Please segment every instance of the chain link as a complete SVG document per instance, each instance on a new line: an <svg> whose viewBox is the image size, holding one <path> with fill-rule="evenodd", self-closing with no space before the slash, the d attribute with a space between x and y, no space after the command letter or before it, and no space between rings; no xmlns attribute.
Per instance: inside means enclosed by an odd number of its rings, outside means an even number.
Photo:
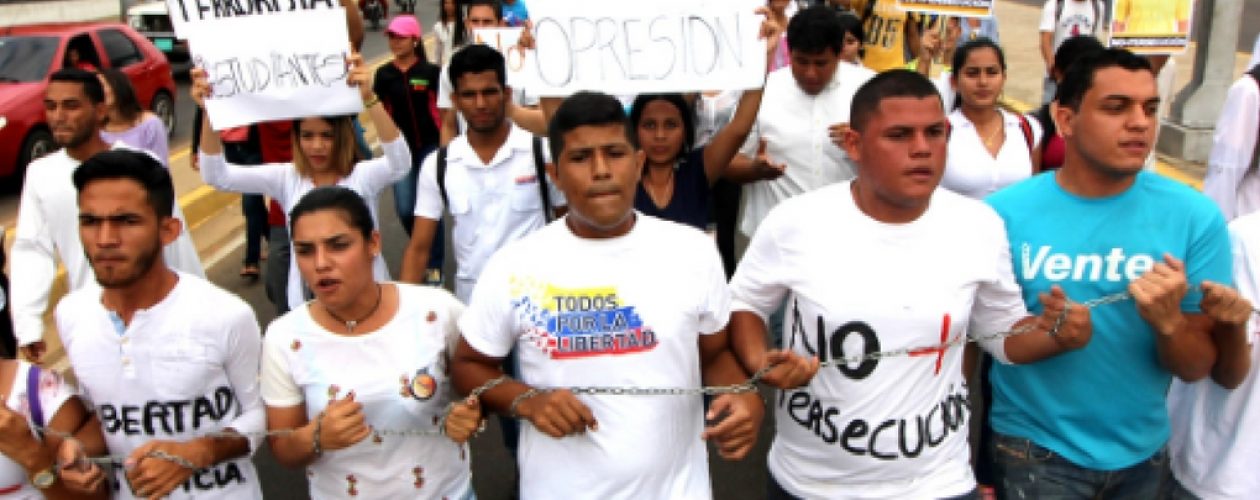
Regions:
<svg viewBox="0 0 1260 500"><path fill-rule="evenodd" d="M627 396L709 396L752 393L758 391L758 385L774 366L766 366L759 370L743 383L692 388L680 387L589 386L537 388L542 391L567 390L576 395ZM926 352L938 352L970 342L985 342L1004 339L1028 333L1034 330L1036 324L1032 322L1004 332L972 337L961 335L957 338L931 346L898 349L832 359L820 362L820 367L832 367L842 365L851 365ZM436 429L373 429L370 439L379 440L386 436L399 438L444 436L445 420L450 408L449 404L447 410L439 421ZM274 430L247 432L225 431L204 433L198 437L225 438L260 438L288 436L294 433L297 429ZM1126 290L1078 303L1086 308L1091 309L1132 299L1132 295ZM197 469L189 460L154 449L145 456L171 461L185 468ZM507 381L507 376L499 376L474 389L469 396L479 398L485 392ZM121 464L128 457L104 456L86 458L87 461L99 464ZM75 439L64 433L44 427L35 427L37 431L70 439ZM1198 285L1189 285L1188 290L1200 289ZM1260 313L1260 309L1253 308L1253 312Z"/></svg>

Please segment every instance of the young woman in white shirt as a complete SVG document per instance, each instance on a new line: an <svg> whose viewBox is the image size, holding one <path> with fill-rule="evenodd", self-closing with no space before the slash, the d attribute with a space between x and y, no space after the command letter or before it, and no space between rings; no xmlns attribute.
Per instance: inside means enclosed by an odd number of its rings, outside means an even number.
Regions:
<svg viewBox="0 0 1260 500"><path fill-rule="evenodd" d="M453 41L457 7L456 0L441 0L441 7L439 11L439 21L433 25L433 32L436 38L436 46L434 60L440 67L446 67L456 49L453 45Z"/></svg>
<svg viewBox="0 0 1260 500"><path fill-rule="evenodd" d="M278 462L291 467L307 467L311 498L472 498L469 455L463 443L473 434L481 418L475 399L456 404L448 380L448 353L459 335L455 324L464 308L447 290L431 287L377 282L369 271L382 246L365 200L348 188L331 186L317 188L304 196L290 212L293 249L302 277L313 286L315 299L277 319L267 328L260 380L269 430L282 432L269 437L269 445Z"/></svg>
<svg viewBox="0 0 1260 500"><path fill-rule="evenodd" d="M1041 127L1036 120L1004 109L1000 103L1006 78L1006 64L1003 52L994 42L985 37L962 44L954 53L950 82L956 93L949 119L951 131L948 148L948 160L940 186L973 198L982 198L1002 188L1039 172Z"/></svg>
<svg viewBox="0 0 1260 500"><path fill-rule="evenodd" d="M58 465L58 457L73 457L76 453L103 454L105 446L98 421L89 426L91 415L77 395L77 391L55 372L44 370L27 362L13 359L0 359L0 499L35 500L39 499L108 498L107 492L99 478L92 485L72 486L63 481L59 469L72 472L76 467ZM77 444L63 439L65 435L76 435ZM37 431L34 426L46 427L53 432Z"/></svg>
<svg viewBox="0 0 1260 500"><path fill-rule="evenodd" d="M236 165L226 162L219 134L211 128L208 113L203 124L200 146L200 170L204 181L220 190L265 195L277 201L286 211L290 210L304 194L319 186L338 185L352 189L367 200L374 220L380 220L375 210L377 195L410 172L412 157L405 139L371 87L370 68L363 64L361 56L355 54L350 59L352 68L346 82L358 87L384 152L384 157L372 159L357 158L352 116L315 116L293 120L293 162L247 166ZM303 305L307 298L295 261L291 256L287 293L290 309ZM191 95L198 106L204 107L204 99L212 94L204 69L194 68L191 74L193 84ZM389 276L384 260L378 256L372 269L377 279L388 280Z"/></svg>

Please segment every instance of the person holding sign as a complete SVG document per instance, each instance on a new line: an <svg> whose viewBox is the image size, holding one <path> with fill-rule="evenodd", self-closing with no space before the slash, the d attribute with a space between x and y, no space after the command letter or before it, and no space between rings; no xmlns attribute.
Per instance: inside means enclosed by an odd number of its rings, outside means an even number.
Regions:
<svg viewBox="0 0 1260 500"><path fill-rule="evenodd" d="M406 141L371 89L369 71L358 54L353 54L348 62L352 66L347 82L358 88L386 155L382 158L357 161L353 125L350 116L308 117L294 121L293 135L295 155L293 163L277 163L254 166L233 165L225 161L219 134L211 128L208 115L203 125L200 146L200 171L205 182L220 190L263 194L277 201L288 212L302 195L316 187L326 185L341 185L354 190L370 202L374 219L379 220L375 212L376 200L379 193L406 175L411 169L411 154ZM291 258L287 297L291 309L305 304L307 297L306 290L296 266L296 261ZM191 94L195 102L204 109L205 99L212 94L205 71L195 67L191 72L193 83ZM373 271L377 279L388 280L388 272L383 257L377 256Z"/></svg>
<svg viewBox="0 0 1260 500"><path fill-rule="evenodd" d="M730 329L735 352L749 374L773 365L763 380L783 390L775 399L777 432L767 461L771 474L768 499L847 498L857 487L861 498L977 498L968 445L968 391L963 374L963 343L969 335L1003 363L1028 363L1085 346L1091 335L1088 309L1071 303L1057 286L1043 294L1047 309L1039 316L1029 316L1012 273L1005 232L999 216L981 202L937 187L946 163L947 121L937 89L926 77L905 69L880 74L861 87L852 101L852 127L844 133L846 148L857 166L857 178L785 200L769 214L753 238L731 284L734 301ZM780 351L767 351L767 318L787 297L791 321L784 328ZM982 338L1015 329L1028 333L1004 338ZM783 360L803 357L818 357L807 366ZM902 355L875 357L874 352L904 351ZM835 364L820 371L820 360Z"/></svg>
<svg viewBox="0 0 1260 500"><path fill-rule="evenodd" d="M732 159L750 131L761 103L762 89L744 91L730 122L717 131L705 146L693 149L692 145L695 135L695 116L681 94L643 94L635 99L630 110L630 125L636 136L636 145L646 153L642 178L636 191L635 208L641 213L689 225L704 231L709 221L710 196L714 184L722 177L739 181L769 180L782 176L783 170L774 168L767 163L731 163ZM757 11L767 17L761 36L766 39L767 65L771 67L778 51L782 29L764 6Z"/></svg>
<svg viewBox="0 0 1260 500"><path fill-rule="evenodd" d="M274 321L267 329L260 379L262 398L266 401L268 429L293 432L270 436L270 448L280 464L306 468L311 498L471 498L472 490L468 451L463 444L478 426L477 401L454 403L447 373L450 353L459 336L455 324L464 308L449 292L440 288L377 282L370 272L376 255L381 251L381 238L363 198L348 188L324 185L309 192L293 207L290 217L294 252L304 280L312 284L315 297L309 307L297 308ZM434 435L401 435L390 431L430 431Z"/></svg>
<svg viewBox="0 0 1260 500"><path fill-rule="evenodd" d="M745 376L730 354L725 329L730 303L724 273L712 240L691 228L636 213L632 203L645 156L634 148L622 103L607 94L580 92L565 99L550 120L550 149L556 161L547 171L564 192L572 210L563 219L510 244L490 258L459 324L462 338L452 361L452 381L461 393L481 393L481 406L523 422L519 457L521 498L700 499L712 497L704 439L714 443L723 459L741 460L755 444L764 404L756 392L717 395L706 414L701 395L575 395L572 386L693 388L744 382ZM500 369L503 357L515 347L520 360L520 378L507 378Z"/></svg>

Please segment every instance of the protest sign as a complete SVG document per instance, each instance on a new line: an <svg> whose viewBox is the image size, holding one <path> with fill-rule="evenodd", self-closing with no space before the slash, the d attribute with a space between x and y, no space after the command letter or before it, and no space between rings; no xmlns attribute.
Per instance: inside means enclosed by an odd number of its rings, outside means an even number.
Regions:
<svg viewBox="0 0 1260 500"><path fill-rule="evenodd" d="M215 130L259 122L314 116L352 114L363 110L359 90L347 85L349 69L347 62L350 52L344 12L340 8L289 12L279 15L228 18L200 23L189 33L194 64L207 72L212 94L206 101L206 110Z"/></svg>
<svg viewBox="0 0 1260 500"><path fill-rule="evenodd" d="M542 96L565 96L579 90L596 90L615 94L756 88L763 84L765 67L765 44L758 37L762 18L755 13L756 8L765 4L763 0L638 0L631 2L598 2L587 0L531 0L529 4L537 50L526 54L524 62L535 81L529 86L530 93Z"/></svg>
<svg viewBox="0 0 1260 500"><path fill-rule="evenodd" d="M1191 0L1115 0L1112 5L1112 32L1109 45L1116 48L1123 48L1139 54L1177 54L1182 52L1188 47L1190 39L1190 30L1195 1Z"/></svg>
<svg viewBox="0 0 1260 500"><path fill-rule="evenodd" d="M330 9L340 9L339 0L166 0L168 14L177 37L181 39L188 39L189 26L205 21L295 12L307 10Z"/></svg>
<svg viewBox="0 0 1260 500"><path fill-rule="evenodd" d="M523 89L533 85L533 78L531 78L533 66L525 64L527 53L518 46L523 28L486 28L473 30L473 43L488 45L504 55L507 68L507 83L514 88L519 88Z"/></svg>
<svg viewBox="0 0 1260 500"><path fill-rule="evenodd" d="M988 18L993 16L994 0L898 0L898 6L901 10L913 12L920 12L950 16Z"/></svg>

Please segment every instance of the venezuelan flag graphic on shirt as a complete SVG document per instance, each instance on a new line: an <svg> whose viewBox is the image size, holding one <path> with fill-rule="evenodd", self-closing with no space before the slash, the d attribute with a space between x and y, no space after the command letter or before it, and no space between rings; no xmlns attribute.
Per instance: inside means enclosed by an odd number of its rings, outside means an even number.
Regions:
<svg viewBox="0 0 1260 500"><path fill-rule="evenodd" d="M631 354L649 351L657 346L658 340L654 331L645 325L634 306L625 304L614 287L565 288L547 285L543 286L518 286L514 294L513 307L529 329L525 335L530 342L556 360L585 358L594 356Z"/></svg>

